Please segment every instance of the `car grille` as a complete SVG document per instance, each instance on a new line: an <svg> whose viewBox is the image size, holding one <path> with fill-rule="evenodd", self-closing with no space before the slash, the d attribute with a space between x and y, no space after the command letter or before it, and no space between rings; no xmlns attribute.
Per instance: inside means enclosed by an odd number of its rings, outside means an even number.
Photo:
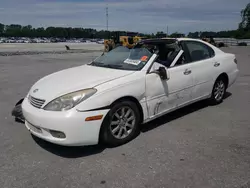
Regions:
<svg viewBox="0 0 250 188"><path fill-rule="evenodd" d="M36 98L31 96L30 94L29 96L29 101L31 105L37 108L41 108L45 102L45 100Z"/></svg>

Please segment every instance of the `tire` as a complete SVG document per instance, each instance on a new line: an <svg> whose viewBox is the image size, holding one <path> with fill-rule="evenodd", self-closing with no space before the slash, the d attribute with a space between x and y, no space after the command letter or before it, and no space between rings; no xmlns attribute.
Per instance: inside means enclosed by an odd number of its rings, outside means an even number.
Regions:
<svg viewBox="0 0 250 188"><path fill-rule="evenodd" d="M113 48L111 44L107 44L105 47L105 52L108 52L112 50Z"/></svg>
<svg viewBox="0 0 250 188"><path fill-rule="evenodd" d="M109 45L105 45L104 50L104 52L109 52Z"/></svg>
<svg viewBox="0 0 250 188"><path fill-rule="evenodd" d="M225 44L222 42L221 41L218 45L219 48L225 47Z"/></svg>
<svg viewBox="0 0 250 188"><path fill-rule="evenodd" d="M223 101L226 91L226 83L225 79L222 78L224 77L219 77L215 82L215 84L214 84L210 100L211 104L215 105L219 104Z"/></svg>
<svg viewBox="0 0 250 188"><path fill-rule="evenodd" d="M106 116L103 122L100 134L100 141L104 144L114 147L122 145L127 143L135 138L139 133L140 114L136 104L134 102L130 101L121 101L121 102L114 104L110 111L109 112ZM122 118L120 117L123 116Z"/></svg>

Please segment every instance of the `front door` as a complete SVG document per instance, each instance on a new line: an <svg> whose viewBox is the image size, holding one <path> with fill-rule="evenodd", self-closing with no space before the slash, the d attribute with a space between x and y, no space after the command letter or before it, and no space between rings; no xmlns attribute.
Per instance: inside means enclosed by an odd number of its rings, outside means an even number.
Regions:
<svg viewBox="0 0 250 188"><path fill-rule="evenodd" d="M158 115L163 114L167 112L183 105L188 102L193 98L191 98L192 90L194 85L193 83L192 72L190 68L190 64L177 65L173 67L168 68L167 70L171 78L167 80L162 80L158 74L154 73L150 73L151 71L156 70L162 65L155 62L152 67L150 72L146 76L146 96L147 104L148 108L149 118L152 118Z"/></svg>

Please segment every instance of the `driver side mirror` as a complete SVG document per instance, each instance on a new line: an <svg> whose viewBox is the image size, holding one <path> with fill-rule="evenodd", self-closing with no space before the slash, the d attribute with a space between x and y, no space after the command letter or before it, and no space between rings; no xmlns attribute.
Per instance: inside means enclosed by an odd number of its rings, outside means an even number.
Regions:
<svg viewBox="0 0 250 188"><path fill-rule="evenodd" d="M159 67L158 72L159 72L159 76L160 76L162 80L168 80L169 78L168 74L165 68L163 67Z"/></svg>
<svg viewBox="0 0 250 188"><path fill-rule="evenodd" d="M165 67L161 66L159 68L155 70L150 72L151 73L155 73L159 75L162 80L169 80L170 78L169 72L167 71Z"/></svg>

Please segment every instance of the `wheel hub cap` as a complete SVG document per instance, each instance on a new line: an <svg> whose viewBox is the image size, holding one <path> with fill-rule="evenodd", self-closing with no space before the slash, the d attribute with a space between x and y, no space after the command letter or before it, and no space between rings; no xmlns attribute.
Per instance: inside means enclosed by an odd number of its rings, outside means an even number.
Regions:
<svg viewBox="0 0 250 188"><path fill-rule="evenodd" d="M214 92L215 99L218 101L222 99L224 95L225 90L225 86L223 82L224 81L220 81L217 83L216 84Z"/></svg>
<svg viewBox="0 0 250 188"><path fill-rule="evenodd" d="M116 111L112 117L110 127L111 132L114 137L118 139L123 139L130 135L130 134L134 128L135 122L135 114L133 110L129 107L122 107Z"/></svg>

